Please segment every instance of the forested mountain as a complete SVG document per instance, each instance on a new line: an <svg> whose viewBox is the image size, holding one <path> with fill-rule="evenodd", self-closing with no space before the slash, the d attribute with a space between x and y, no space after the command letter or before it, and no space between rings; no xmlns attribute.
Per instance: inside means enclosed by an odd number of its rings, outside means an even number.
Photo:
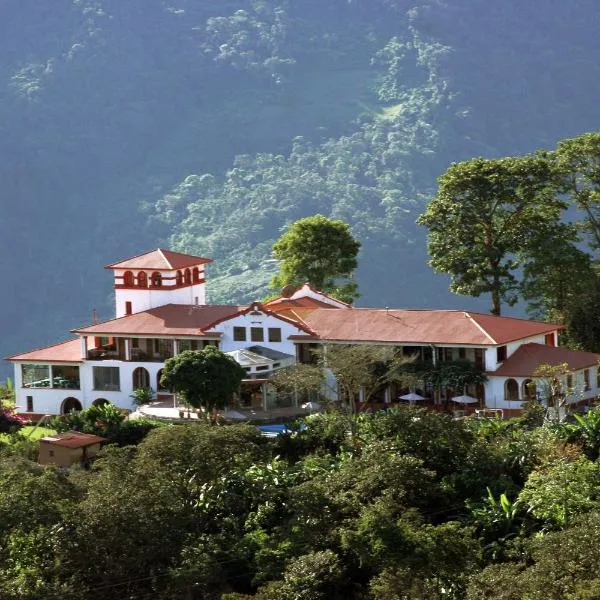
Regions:
<svg viewBox="0 0 600 600"><path fill-rule="evenodd" d="M358 276L363 305L488 307L488 301L454 297L447 292L447 279L433 275L425 263L424 231L413 223L435 190L435 180L453 160L527 152L598 127L600 80L597 4L591 1L526 0L492 3L482 0L170 0L59 0L49 3L26 0L5 0L0 8L0 174L2 182L1 261L5 284L0 317L0 353L6 354L56 340L69 328L90 320L93 306L104 316L111 316L110 279L101 275L100 265L161 245L214 257L210 288L212 301L241 301L264 295L274 264L268 260L272 243L287 222L317 212L349 221L363 245Z"/></svg>

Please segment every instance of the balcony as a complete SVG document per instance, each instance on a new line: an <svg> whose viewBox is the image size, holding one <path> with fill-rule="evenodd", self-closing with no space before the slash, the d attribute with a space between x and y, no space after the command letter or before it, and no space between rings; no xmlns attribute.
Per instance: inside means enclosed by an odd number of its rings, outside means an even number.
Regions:
<svg viewBox="0 0 600 600"><path fill-rule="evenodd" d="M125 338L117 338L114 342L102 345L92 349L87 350L87 360L100 361L108 360L115 361L150 362L162 362L174 356L174 340L168 339L128 339L128 345ZM128 359L126 346L129 345L129 357Z"/></svg>

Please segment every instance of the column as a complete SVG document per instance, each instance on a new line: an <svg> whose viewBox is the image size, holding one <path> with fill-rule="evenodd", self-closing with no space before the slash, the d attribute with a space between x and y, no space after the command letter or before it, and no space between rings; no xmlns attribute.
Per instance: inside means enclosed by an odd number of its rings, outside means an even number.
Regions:
<svg viewBox="0 0 600 600"><path fill-rule="evenodd" d="M124 343L125 355L125 359L126 361L130 361L132 360L131 351L131 341L129 338L125 338Z"/></svg>
<svg viewBox="0 0 600 600"><path fill-rule="evenodd" d="M80 353L81 359L86 360L87 358L87 337L83 336L80 339L81 348Z"/></svg>

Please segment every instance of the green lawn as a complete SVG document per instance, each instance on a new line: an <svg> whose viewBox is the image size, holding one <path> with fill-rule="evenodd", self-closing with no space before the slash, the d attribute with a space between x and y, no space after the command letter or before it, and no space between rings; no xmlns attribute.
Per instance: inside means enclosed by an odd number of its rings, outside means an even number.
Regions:
<svg viewBox="0 0 600 600"><path fill-rule="evenodd" d="M54 430L46 427L24 426L19 432L19 437L23 439L29 439L35 441L45 436L50 435L55 435L57 432ZM6 434L0 434L0 441L9 442L11 441L11 437Z"/></svg>

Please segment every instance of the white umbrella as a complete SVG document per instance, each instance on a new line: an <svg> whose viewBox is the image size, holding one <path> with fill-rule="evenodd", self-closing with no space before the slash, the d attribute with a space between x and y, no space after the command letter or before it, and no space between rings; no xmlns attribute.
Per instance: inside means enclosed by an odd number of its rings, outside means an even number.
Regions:
<svg viewBox="0 0 600 600"><path fill-rule="evenodd" d="M301 405L302 408L311 411L316 411L321 409L322 405L316 402L311 401Z"/></svg>
<svg viewBox="0 0 600 600"><path fill-rule="evenodd" d="M234 410L230 410L226 411L222 414L223 418L227 419L236 420L247 420L248 416L244 414Z"/></svg>
<svg viewBox="0 0 600 600"><path fill-rule="evenodd" d="M452 402L453 401L460 404L467 404L476 403L480 400L476 398L468 395L459 395L461 396L456 396L452 398Z"/></svg>
<svg viewBox="0 0 600 600"><path fill-rule="evenodd" d="M423 400L425 399L424 397L414 392L409 393L399 397L399 399L404 400L410 401L411 402Z"/></svg>

